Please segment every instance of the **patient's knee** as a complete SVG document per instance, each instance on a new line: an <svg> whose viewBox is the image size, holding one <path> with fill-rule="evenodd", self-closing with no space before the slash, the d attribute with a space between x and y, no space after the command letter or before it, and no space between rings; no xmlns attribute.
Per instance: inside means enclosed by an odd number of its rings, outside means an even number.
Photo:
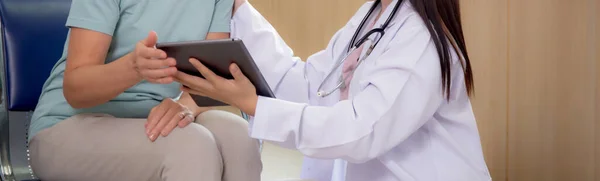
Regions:
<svg viewBox="0 0 600 181"><path fill-rule="evenodd" d="M210 130L201 125L197 124L190 124L183 128L175 128L169 136L165 137L173 144L185 144L185 145L194 143L203 144L214 144L215 140L213 135Z"/></svg>
<svg viewBox="0 0 600 181"><path fill-rule="evenodd" d="M176 128L171 134L166 137L164 146L167 146L162 165L161 175L165 181L176 180L192 180L200 178L207 180L221 180L223 169L223 159L216 143L215 139L210 131L202 126L197 124L191 124L184 128Z"/></svg>
<svg viewBox="0 0 600 181"><path fill-rule="evenodd" d="M201 114L197 117L195 122L200 124L204 126L208 129L214 134L218 137L217 133L218 134L226 134L230 136L239 135L244 137L248 137L248 125L247 121L239 116L229 112L217 110L211 110Z"/></svg>
<svg viewBox="0 0 600 181"><path fill-rule="evenodd" d="M257 157L260 157L258 140L251 138L249 134L248 124L246 120L237 115L224 111L219 111L216 110L212 111L208 111L198 116L196 122L207 128L214 136L221 152L233 152L237 150L242 152L246 155L253 155Z"/></svg>
<svg viewBox="0 0 600 181"><path fill-rule="evenodd" d="M167 147L167 157L178 157L174 159L180 159L190 161L193 161L189 159L200 159L205 162L209 159L216 162L220 159L220 154L217 146L216 141L212 133L206 128L200 125L196 124L191 124L184 128L177 128L168 136L163 138Z"/></svg>

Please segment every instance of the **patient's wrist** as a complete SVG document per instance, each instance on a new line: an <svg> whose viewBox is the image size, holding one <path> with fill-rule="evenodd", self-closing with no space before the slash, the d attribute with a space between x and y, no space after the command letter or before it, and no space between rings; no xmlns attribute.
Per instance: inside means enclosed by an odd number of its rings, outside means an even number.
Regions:
<svg viewBox="0 0 600 181"><path fill-rule="evenodd" d="M142 76L139 73L137 68L135 64L135 56L133 52L126 54L123 58L125 59L122 61L126 62L126 64L129 70L135 73L135 75L137 82L140 82L144 80Z"/></svg>
<svg viewBox="0 0 600 181"><path fill-rule="evenodd" d="M194 118L198 116L198 115L202 113L213 109L213 107L202 107L196 106L192 109L191 107L190 110L192 110Z"/></svg>

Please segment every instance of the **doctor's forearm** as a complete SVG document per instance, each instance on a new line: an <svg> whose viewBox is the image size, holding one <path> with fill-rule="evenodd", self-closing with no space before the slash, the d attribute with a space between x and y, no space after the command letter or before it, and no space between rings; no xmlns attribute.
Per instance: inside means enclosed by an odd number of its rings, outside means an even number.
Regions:
<svg viewBox="0 0 600 181"><path fill-rule="evenodd" d="M236 107L237 107L243 112L249 115L250 116L254 116L256 111L258 100L258 96L253 96L239 103Z"/></svg>

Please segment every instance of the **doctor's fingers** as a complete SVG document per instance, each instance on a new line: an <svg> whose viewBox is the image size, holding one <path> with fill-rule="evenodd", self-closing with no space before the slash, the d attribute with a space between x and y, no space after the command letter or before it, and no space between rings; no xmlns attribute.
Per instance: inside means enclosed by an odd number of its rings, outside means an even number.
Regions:
<svg viewBox="0 0 600 181"><path fill-rule="evenodd" d="M244 83L249 82L250 82L248 78L244 75L242 71L240 70L238 65L234 63L235 64L231 64L229 69L231 73L234 78L235 81Z"/></svg>
<svg viewBox="0 0 600 181"><path fill-rule="evenodd" d="M192 58L189 59L189 60L192 65L210 82L214 84L223 79L223 78L217 75L212 71L202 64L199 60Z"/></svg>
<svg viewBox="0 0 600 181"><path fill-rule="evenodd" d="M201 90L203 91L210 90L214 89L213 84L208 81L205 79L195 76L190 75L179 71L175 76L177 82L182 83L180 84L184 85L193 90Z"/></svg>

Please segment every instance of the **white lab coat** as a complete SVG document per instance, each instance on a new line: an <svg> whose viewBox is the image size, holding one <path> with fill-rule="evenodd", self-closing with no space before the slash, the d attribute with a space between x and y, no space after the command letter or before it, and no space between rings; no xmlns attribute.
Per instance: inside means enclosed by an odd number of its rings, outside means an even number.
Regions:
<svg viewBox="0 0 600 181"><path fill-rule="evenodd" d="M248 2L239 8L232 19L232 37L242 39L278 99L259 97L256 113L252 120L251 137L276 143L288 148L297 149L307 157L303 166L303 177L323 181L331 180L364 181L482 181L491 180L483 155L476 123L465 87L461 64L456 57L452 67L452 81L450 101L445 100L442 88L439 59L431 37L422 21L409 2L405 3L387 29L386 34L373 52L355 72L349 88L349 100L340 101L339 91L325 98L316 96L317 88L339 57L344 56L352 36L373 2L367 2L345 26L335 34L326 49L317 53L304 62L297 58L271 25ZM374 26L379 27L391 13L396 0L382 15ZM334 80L339 77L341 71L337 71Z"/></svg>

